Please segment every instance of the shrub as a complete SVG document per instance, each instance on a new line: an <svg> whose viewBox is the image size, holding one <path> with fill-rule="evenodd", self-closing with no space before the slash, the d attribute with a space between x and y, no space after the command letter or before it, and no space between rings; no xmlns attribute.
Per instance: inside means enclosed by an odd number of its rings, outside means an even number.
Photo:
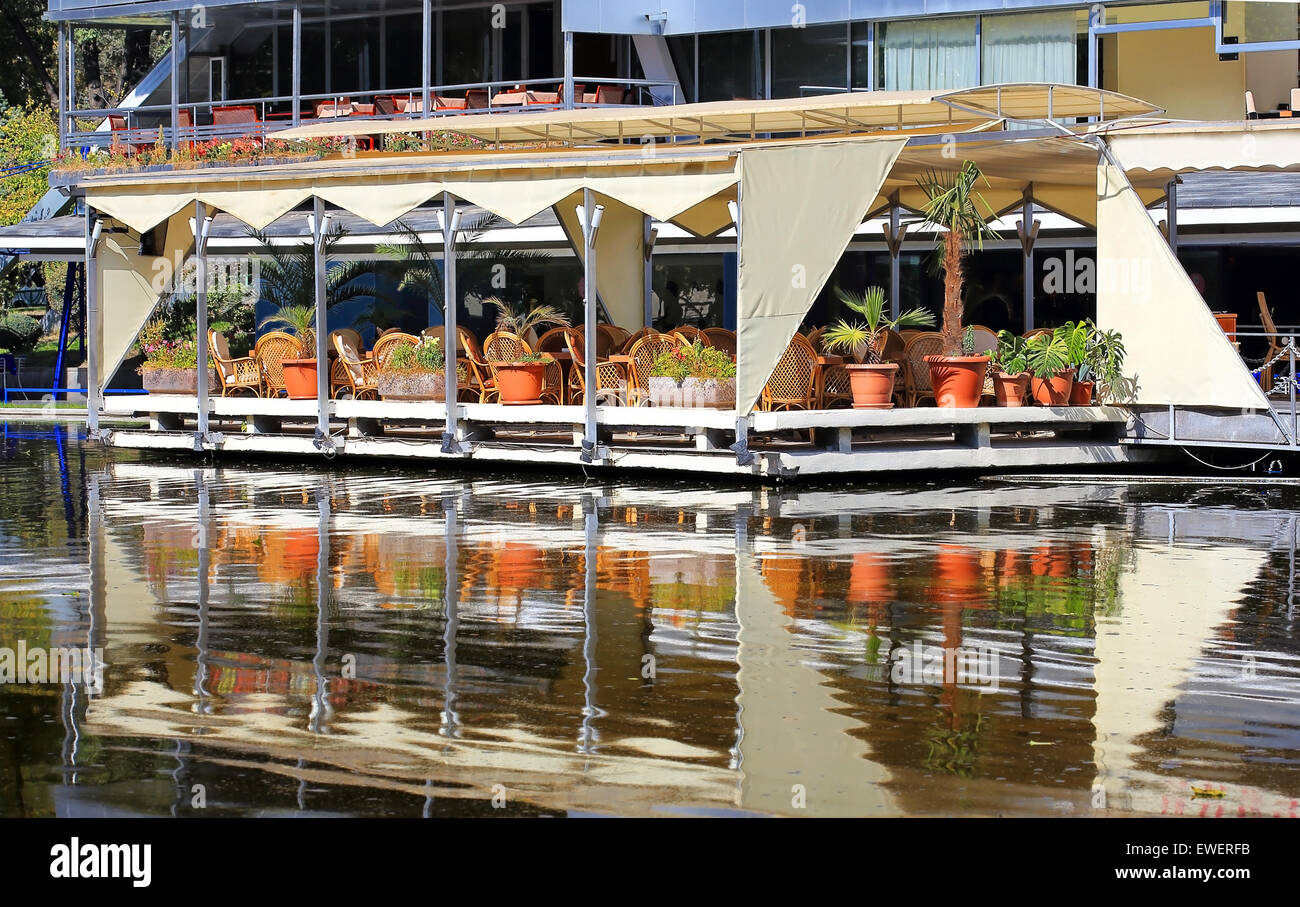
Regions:
<svg viewBox="0 0 1300 907"><path fill-rule="evenodd" d="M166 337L166 322L160 318L154 318L141 331L138 342L139 347L144 356L144 362L140 368L161 368L192 369L197 367L197 355L196 342L192 339L170 339Z"/></svg>
<svg viewBox="0 0 1300 907"><path fill-rule="evenodd" d="M730 356L723 350L705 346L697 340L694 344L680 346L675 349L659 354L652 366L650 375L654 377L671 377L678 381L688 377L704 379L725 379L735 377L736 367Z"/></svg>
<svg viewBox="0 0 1300 907"><path fill-rule="evenodd" d="M445 366L445 358L438 337L422 337L418 344L410 345L404 344L397 347L389 356L384 367L384 371L401 372L441 372Z"/></svg>
<svg viewBox="0 0 1300 907"><path fill-rule="evenodd" d="M16 353L24 353L30 351L40 338L41 330L40 321L23 314L9 313L0 316L0 347L5 347Z"/></svg>

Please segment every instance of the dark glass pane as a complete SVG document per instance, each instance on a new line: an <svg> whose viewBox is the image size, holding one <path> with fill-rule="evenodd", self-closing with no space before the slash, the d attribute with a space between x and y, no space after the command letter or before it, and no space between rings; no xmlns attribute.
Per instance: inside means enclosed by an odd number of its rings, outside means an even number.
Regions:
<svg viewBox="0 0 1300 907"><path fill-rule="evenodd" d="M272 28L260 33L263 38L253 47L237 55L232 47L227 74L228 98L253 98L270 96L273 83L272 74L275 32Z"/></svg>
<svg viewBox="0 0 1300 907"><path fill-rule="evenodd" d="M869 24L865 22L855 22L852 26L852 56L851 87L856 90L866 90L870 88L870 59Z"/></svg>
<svg viewBox="0 0 1300 907"><path fill-rule="evenodd" d="M421 15L405 16L393 16L387 19L387 45L386 50L387 70L383 82L384 87L392 89L412 89L421 85L422 60L423 50L421 30L422 19Z"/></svg>
<svg viewBox="0 0 1300 907"><path fill-rule="evenodd" d="M369 90L378 87L379 41L380 19L349 19L331 25L331 54L330 58L331 90L340 93Z"/></svg>
<svg viewBox="0 0 1300 907"><path fill-rule="evenodd" d="M675 35L667 38L667 44L671 57L683 94L685 101L697 101L695 79L695 37L691 35Z"/></svg>
<svg viewBox="0 0 1300 907"><path fill-rule="evenodd" d="M808 96L827 93L827 89L844 89L848 80L847 29L843 23L795 28L781 28L771 30L771 82L772 96L780 98Z"/></svg>
<svg viewBox="0 0 1300 907"><path fill-rule="evenodd" d="M533 78L559 77L562 73L562 65L558 65L555 59L556 27L553 4L548 3L530 5L528 12L528 68L527 77Z"/></svg>
<svg viewBox="0 0 1300 907"><path fill-rule="evenodd" d="M619 36L588 34L574 34L574 73L581 78L617 78L619 74L617 62L617 42ZM589 91L595 91L594 86L588 86Z"/></svg>
<svg viewBox="0 0 1300 907"><path fill-rule="evenodd" d="M325 28L323 23L302 26L302 59L301 90L304 95L321 94L327 92L325 74L326 51ZM289 32L291 42L292 28ZM292 43L289 50L292 54Z"/></svg>
<svg viewBox="0 0 1300 907"><path fill-rule="evenodd" d="M491 47L490 8L476 9L446 10L442 15L443 30L441 35L443 55L442 83L447 85L491 81Z"/></svg>
<svg viewBox="0 0 1300 907"><path fill-rule="evenodd" d="M735 32L699 35L699 97L701 101L762 98L765 94L763 71L763 31L757 30L749 32Z"/></svg>

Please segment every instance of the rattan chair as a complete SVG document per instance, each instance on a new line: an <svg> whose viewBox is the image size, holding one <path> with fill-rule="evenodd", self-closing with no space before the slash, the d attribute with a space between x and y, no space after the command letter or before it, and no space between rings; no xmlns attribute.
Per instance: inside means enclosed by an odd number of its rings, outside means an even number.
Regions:
<svg viewBox="0 0 1300 907"><path fill-rule="evenodd" d="M970 329L973 335L974 343L974 355L981 355L990 350L996 351L998 346L998 337L997 332L983 325L971 325Z"/></svg>
<svg viewBox="0 0 1300 907"><path fill-rule="evenodd" d="M799 409L808 410L817 406L817 354L804 336L796 333L791 339L763 390L761 400L763 409L769 411Z"/></svg>
<svg viewBox="0 0 1300 907"><path fill-rule="evenodd" d="M712 346L712 342L702 330L696 327L688 325L684 325L671 329L668 333L680 338L685 342L689 344L699 341L705 346Z"/></svg>
<svg viewBox="0 0 1300 907"><path fill-rule="evenodd" d="M543 333L535 345L535 349L539 352L546 352L551 353L562 352L566 351L566 328L556 327Z"/></svg>
<svg viewBox="0 0 1300 907"><path fill-rule="evenodd" d="M1049 328L1038 328L1027 332L1022 336L1026 340L1030 340L1037 336L1050 335L1054 332Z"/></svg>
<svg viewBox="0 0 1300 907"><path fill-rule="evenodd" d="M458 361L466 366L468 387L462 389L462 393L470 400L477 398L477 402L489 402L498 395L491 369L484 356L475 337L467 328L457 326L458 352L463 352L463 357L458 355Z"/></svg>
<svg viewBox="0 0 1300 907"><path fill-rule="evenodd" d="M1269 345L1263 360L1265 364L1261 367L1260 383L1266 394L1270 394L1274 385L1273 376L1274 366L1266 364L1285 348L1266 301L1266 294L1262 291L1257 291L1257 299L1260 312L1261 325L1264 329Z"/></svg>
<svg viewBox="0 0 1300 907"><path fill-rule="evenodd" d="M619 326L610 324L598 325L598 329L609 335L612 349L620 349L630 336L630 332Z"/></svg>
<svg viewBox="0 0 1300 907"><path fill-rule="evenodd" d="M330 393L331 397L337 397L341 391L350 386L350 379L346 368L339 360L338 355L330 355ZM336 352L335 337L340 335L349 340L356 351L360 354L364 353L362 341L359 332L351 328L343 328L331 331L328 337L327 347L331 352Z"/></svg>
<svg viewBox="0 0 1300 907"><path fill-rule="evenodd" d="M381 368L387 363L388 359L399 346L406 345L414 346L418 344L420 339L416 336L398 331L385 333L375 342L372 351L371 358L377 368Z"/></svg>
<svg viewBox="0 0 1300 907"><path fill-rule="evenodd" d="M844 365L830 365L821 369L820 386L818 392L818 409L828 409L852 406L853 398L849 373Z"/></svg>
<svg viewBox="0 0 1300 907"><path fill-rule="evenodd" d="M812 347L819 355L823 355L827 352L822 342L822 337L825 331L825 327L818 327L807 334L806 339Z"/></svg>
<svg viewBox="0 0 1300 907"><path fill-rule="evenodd" d="M916 406L923 400L934 398L929 366L924 360L924 356L941 355L944 349L943 335L938 332L919 332L906 341L903 366L907 406Z"/></svg>
<svg viewBox="0 0 1300 907"><path fill-rule="evenodd" d="M585 377L584 336L582 331L566 328L565 335L566 344L571 357L571 366L568 381L568 399L570 404L576 405L584 403L586 390ZM597 405L604 403L619 405L626 401L627 385L623 371L616 363L598 360L596 364L596 393Z"/></svg>
<svg viewBox="0 0 1300 907"><path fill-rule="evenodd" d="M628 388L628 401L630 405L641 405L649 402L649 378L655 359L661 354L675 349L685 342L671 335L655 334L643 336L632 344L627 353L632 362L627 374Z"/></svg>
<svg viewBox="0 0 1300 907"><path fill-rule="evenodd" d="M221 396L234 396L248 394L260 397L262 392L262 378L261 371L254 357L231 357L226 337L220 331L209 330L208 334L210 354L215 364L221 387Z"/></svg>
<svg viewBox="0 0 1300 907"><path fill-rule="evenodd" d="M343 365L347 385L336 392L336 396L349 392L354 400L378 399L377 379L378 367L374 359L364 359L353 341L341 331L331 333L334 347L338 354L337 362Z"/></svg>
<svg viewBox="0 0 1300 907"><path fill-rule="evenodd" d="M659 336L660 332L651 327L644 327L629 335L624 341L618 351L624 354L628 354L635 343L647 336Z"/></svg>
<svg viewBox="0 0 1300 907"><path fill-rule="evenodd" d="M259 337L255 344L253 357L257 362L267 398L285 395L285 389L282 362L286 359L304 358L302 342L293 335L285 332L273 331Z"/></svg>
<svg viewBox="0 0 1300 907"><path fill-rule="evenodd" d="M735 356L737 349L735 332L722 328L707 328L702 332L707 336L714 347Z"/></svg>

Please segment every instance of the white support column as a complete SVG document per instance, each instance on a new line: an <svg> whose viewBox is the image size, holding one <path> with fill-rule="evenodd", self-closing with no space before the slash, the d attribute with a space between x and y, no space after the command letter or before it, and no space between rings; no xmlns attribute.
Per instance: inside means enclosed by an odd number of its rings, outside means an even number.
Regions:
<svg viewBox="0 0 1300 907"><path fill-rule="evenodd" d="M444 192L440 219L443 240L444 336L446 421L442 439L442 452L447 453L462 453L457 440L459 426L458 383L456 353L458 340L457 329L457 307L458 295L456 279L456 247L462 213L456 208L456 198L449 192Z"/></svg>
<svg viewBox="0 0 1300 907"><path fill-rule="evenodd" d="M1040 222L1033 218L1033 201L1028 191L1023 198L1021 218L1017 225L1017 232L1022 251L1023 311L1023 329L1026 333L1034 329L1035 322L1034 265L1033 253L1036 240L1040 227Z"/></svg>
<svg viewBox="0 0 1300 907"><path fill-rule="evenodd" d="M897 318L901 311L901 275L900 258L901 246L908 227L900 223L901 211L896 194L890 198L889 221L883 228L890 257L890 303L891 317Z"/></svg>
<svg viewBox="0 0 1300 907"><path fill-rule="evenodd" d="M205 203L196 200L194 222L195 244L196 319L197 327L196 350L198 368L197 377L197 429L195 437L195 450L202 450L204 442L210 439L209 428L210 392L207 363L209 359L207 273L206 250L212 218L208 215Z"/></svg>
<svg viewBox="0 0 1300 907"><path fill-rule="evenodd" d="M291 70L292 124L296 127L300 125L301 119L301 84L302 62L302 12L301 3L295 3L293 9L291 34Z"/></svg>
<svg viewBox="0 0 1300 907"><path fill-rule="evenodd" d="M330 370L328 358L327 285L327 263L323 246L326 233L324 203L320 196L313 196L312 230L316 349L315 354L317 365L317 412L318 418L315 436L317 446L323 448L332 446L329 437L329 386Z"/></svg>
<svg viewBox="0 0 1300 907"><path fill-rule="evenodd" d="M596 253L596 239L603 207L595 205L593 191L589 188L583 188L583 205L579 210L584 246L584 381L585 385L584 408L584 435L580 457L586 463L599 458L599 450L596 409L597 401L596 369L597 351L596 341L597 325L597 300L595 259Z"/></svg>
<svg viewBox="0 0 1300 907"><path fill-rule="evenodd" d="M103 224L97 214L88 205L85 214L85 250L86 336L87 394L87 428L92 437L99 431L99 413L102 407L101 372L100 352L101 348L101 315L99 297L99 276L97 252Z"/></svg>
<svg viewBox="0 0 1300 907"><path fill-rule="evenodd" d="M170 149L174 152L179 148L179 112L180 90L180 62L179 55L180 41L179 12L173 12L171 16L170 33L171 44L170 59L170 118L171 136L169 144Z"/></svg>
<svg viewBox="0 0 1300 907"><path fill-rule="evenodd" d="M651 327L653 322L653 249L657 239L657 229L652 226L652 218L648 215L644 215L643 226L644 269L643 278L643 327Z"/></svg>
<svg viewBox="0 0 1300 907"><path fill-rule="evenodd" d="M431 0L422 0L422 50L421 73L421 92L422 104L421 113L422 117L429 117L431 110L431 88L433 57L433 18Z"/></svg>
<svg viewBox="0 0 1300 907"><path fill-rule="evenodd" d="M72 99L67 90L68 83L67 74L67 57L68 31L66 23L59 21L57 28L58 100L57 118L58 150L63 150L67 144L67 111L71 106Z"/></svg>
<svg viewBox="0 0 1300 907"><path fill-rule="evenodd" d="M574 109L574 71L573 48L573 32L565 31L563 38L563 109Z"/></svg>
<svg viewBox="0 0 1300 907"><path fill-rule="evenodd" d="M1177 256L1178 252L1177 194L1177 186L1180 179L1176 176L1167 183L1167 240L1172 252Z"/></svg>
<svg viewBox="0 0 1300 907"><path fill-rule="evenodd" d="M745 352L744 345L739 342L741 331L741 317L739 293L741 259L740 252L742 244L743 181L737 187L737 198L731 213L735 224L738 267L737 276L737 348L736 353L738 373L741 359ZM754 458L748 447L748 432L751 419L749 415L740 413L739 408L741 401L737 396L736 426L735 431L736 442L730 447L736 454L737 465L742 466L750 465Z"/></svg>

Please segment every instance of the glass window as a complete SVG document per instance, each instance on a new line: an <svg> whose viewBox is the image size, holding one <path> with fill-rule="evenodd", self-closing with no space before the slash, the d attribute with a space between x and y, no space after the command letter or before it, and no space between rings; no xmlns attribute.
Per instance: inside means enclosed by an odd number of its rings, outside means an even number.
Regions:
<svg viewBox="0 0 1300 907"><path fill-rule="evenodd" d="M824 94L831 90L842 90L848 86L848 28L843 23L792 28L780 28L771 30L771 97L786 98Z"/></svg>
<svg viewBox="0 0 1300 907"><path fill-rule="evenodd" d="M1244 25L1241 43L1256 43L1286 41L1296 41L1300 34L1300 30L1297 26L1300 4L1294 3L1260 2L1241 3L1244 8Z"/></svg>
<svg viewBox="0 0 1300 907"><path fill-rule="evenodd" d="M442 76L437 81L444 85L464 84L491 81L491 47L490 8L446 10L442 13Z"/></svg>
<svg viewBox="0 0 1300 907"><path fill-rule="evenodd" d="M697 100L695 80L695 35L675 35L667 37L667 45L683 94L682 100L689 102Z"/></svg>
<svg viewBox="0 0 1300 907"><path fill-rule="evenodd" d="M321 24L303 24L302 29L302 57L301 92L305 95L327 93L325 63L327 58L326 49L325 26ZM292 61L292 26L286 30L289 41L290 59ZM291 93L291 81L285 94Z"/></svg>
<svg viewBox="0 0 1300 907"><path fill-rule="evenodd" d="M422 16L416 15L389 16L385 21L387 30L386 58L387 66L383 88L411 90L421 85L423 53L423 44L421 32Z"/></svg>
<svg viewBox="0 0 1300 907"><path fill-rule="evenodd" d="M331 90L335 92L365 91L378 87L379 59L379 30L383 19L371 18L346 20L332 24L330 33L331 43L330 65L331 81Z"/></svg>
<svg viewBox="0 0 1300 907"><path fill-rule="evenodd" d="M982 21L982 82L987 85L1014 82L1047 82L1069 84L1074 82L1078 74L1077 61L1077 28L1075 11L1066 10L1007 15L985 16Z"/></svg>
<svg viewBox="0 0 1300 907"><path fill-rule="evenodd" d="M851 77L851 87L855 90L868 90L871 86L870 79L871 75L870 68L871 61L869 36L870 32L870 24L866 22L856 22L852 24L851 40L852 44Z"/></svg>
<svg viewBox="0 0 1300 907"><path fill-rule="evenodd" d="M934 18L912 22L892 22L879 24L877 34L877 80L885 90L929 89L933 90L963 88L977 84L976 21L974 17Z"/></svg>
<svg viewBox="0 0 1300 907"><path fill-rule="evenodd" d="M556 36L553 5L549 3L531 5L528 10L528 71L525 75L530 78L556 77L562 74L562 66L556 66L554 49Z"/></svg>
<svg viewBox="0 0 1300 907"><path fill-rule="evenodd" d="M269 29L263 33L263 38L250 53L232 57L228 71L228 98L253 98L270 96L273 83L272 70L275 30Z"/></svg>
<svg viewBox="0 0 1300 907"><path fill-rule="evenodd" d="M764 34L761 29L748 32L728 32L699 35L699 77L698 96L700 101L761 99L765 97L764 74Z"/></svg>

